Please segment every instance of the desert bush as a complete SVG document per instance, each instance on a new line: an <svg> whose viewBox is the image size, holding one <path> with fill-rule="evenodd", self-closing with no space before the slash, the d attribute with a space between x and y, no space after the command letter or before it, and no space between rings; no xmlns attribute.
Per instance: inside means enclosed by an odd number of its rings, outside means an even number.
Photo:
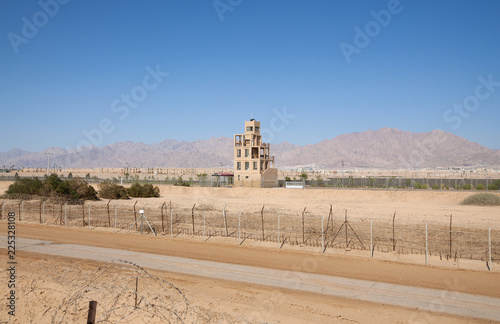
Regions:
<svg viewBox="0 0 500 324"><path fill-rule="evenodd" d="M62 183L68 183L69 190L68 194L74 199L83 200L98 200L97 191L91 186L83 179L79 177L75 177L70 180L64 181Z"/></svg>
<svg viewBox="0 0 500 324"><path fill-rule="evenodd" d="M132 197L140 197L144 198L153 197L159 197L159 188L158 186L154 186L151 184L146 184L142 185L138 183L134 183L127 191L129 196Z"/></svg>
<svg viewBox="0 0 500 324"><path fill-rule="evenodd" d="M479 194L474 194L464 199L460 204L463 205L468 205L489 206L496 206L500 205L500 197L494 194L486 193L477 193Z"/></svg>
<svg viewBox="0 0 500 324"><path fill-rule="evenodd" d="M440 185L436 184L432 185L431 188L435 190L440 189Z"/></svg>
<svg viewBox="0 0 500 324"><path fill-rule="evenodd" d="M485 188L486 190L485 185L481 184L477 184L476 188L474 189L479 190L485 190Z"/></svg>
<svg viewBox="0 0 500 324"><path fill-rule="evenodd" d="M25 196L29 195L34 196L38 196L68 199L74 200L75 199L94 200L98 199L96 190L81 178L74 178L70 180L61 180L55 173L49 176L45 176L43 181L41 181L37 178L15 178L17 179L14 183L10 185L6 193L8 197Z"/></svg>
<svg viewBox="0 0 500 324"><path fill-rule="evenodd" d="M488 190L497 190L500 188L495 184L489 184L488 186Z"/></svg>
<svg viewBox="0 0 500 324"><path fill-rule="evenodd" d="M414 185L414 188L417 189L426 189L428 188L427 184L423 184L423 183L416 182Z"/></svg>
<svg viewBox="0 0 500 324"><path fill-rule="evenodd" d="M99 184L99 195L101 198L108 199L128 199L129 197L126 188L120 185L109 182L103 182Z"/></svg>
<svg viewBox="0 0 500 324"><path fill-rule="evenodd" d="M17 180L9 186L6 192L7 195L20 194L37 195L42 187L42 182L37 178L29 179L31 178L22 178Z"/></svg>
<svg viewBox="0 0 500 324"><path fill-rule="evenodd" d="M181 176L179 176L177 180L174 182L174 186L185 186L189 187L190 185L190 183L188 182L184 182Z"/></svg>
<svg viewBox="0 0 500 324"><path fill-rule="evenodd" d="M461 189L466 190L472 190L472 185L470 184L466 184L462 186Z"/></svg>

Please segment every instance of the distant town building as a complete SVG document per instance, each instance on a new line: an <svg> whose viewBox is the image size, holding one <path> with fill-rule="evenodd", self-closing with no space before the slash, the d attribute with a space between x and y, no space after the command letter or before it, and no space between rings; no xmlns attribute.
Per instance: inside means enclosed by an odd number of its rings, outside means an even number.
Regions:
<svg viewBox="0 0 500 324"><path fill-rule="evenodd" d="M278 186L278 172L275 166L274 156L270 156L270 144L263 143L260 133L260 122L253 119L249 121L245 121L245 134L234 134L234 187L246 186L251 187L274 187Z"/></svg>

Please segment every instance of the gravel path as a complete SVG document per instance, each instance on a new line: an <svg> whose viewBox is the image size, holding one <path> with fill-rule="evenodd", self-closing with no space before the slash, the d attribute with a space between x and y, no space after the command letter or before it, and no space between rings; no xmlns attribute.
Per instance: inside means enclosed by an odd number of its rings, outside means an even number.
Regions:
<svg viewBox="0 0 500 324"><path fill-rule="evenodd" d="M107 262L114 260L126 260L147 268L212 278L302 291L404 307L422 310L498 321L500 317L500 298L496 298L449 291L414 287L370 281L345 278L291 271L286 271L216 262L206 261L138 252L71 244L58 244L53 242L31 239L17 238L16 250L22 251ZM6 236L0 236L0 246L6 246Z"/></svg>

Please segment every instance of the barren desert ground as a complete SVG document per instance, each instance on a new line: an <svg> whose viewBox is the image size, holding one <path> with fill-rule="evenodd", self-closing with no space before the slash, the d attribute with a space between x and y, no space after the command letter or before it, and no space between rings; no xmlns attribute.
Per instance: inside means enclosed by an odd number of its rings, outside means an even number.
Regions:
<svg viewBox="0 0 500 324"><path fill-rule="evenodd" d="M374 259L354 253L342 252L321 254L306 247L289 247L279 250L269 243L248 241L240 247L229 239L217 238L203 243L198 237L182 236L173 239L166 235L140 237L137 233L112 233L111 229L73 227L63 228L56 226L19 222L16 231L17 237L47 240L58 243L87 245L175 256L284 270L298 271L350 278L439 289L449 292L442 298L453 298L453 291L500 298L500 275L497 262L492 265L493 271L488 272L483 263L475 262L457 269L453 262L433 260L430 266L405 261ZM399 222L447 224L449 214L453 214L454 225L500 229L500 207L462 206L458 203L472 192L315 189L296 190L233 188L192 188L160 186L161 198L140 199L139 204L147 206L169 201L180 207L187 208L195 204L220 209L226 203L228 212L247 211L257 212L264 204L267 210L298 216L306 206L310 215L327 216L331 203L335 217L343 217L346 209L352 218L380 220L390 222L395 211ZM155 270L150 270L153 276L178 286L196 312L189 319L198 318L200 323L209 318L211 322L323 323L422 323L481 322L485 321L419 310L290 290ZM60 320L62 306L72 305L65 318L65 322L85 321L88 300L73 300L73 304L69 303L70 297L88 285L89 281L105 264L101 262L22 252L17 254L18 298L16 323L49 323L54 319ZM114 268L106 274L106 283L134 277L130 269ZM7 320L6 305L0 306L0 320ZM8 183L0 181L0 193L7 189ZM154 291L157 281L143 283ZM7 223L3 221L1 234L5 236ZM7 258L2 258L2 270L7 268ZM2 287L2 296L6 298L8 291ZM134 204L133 199L119 204ZM2 246L2 254L7 255L6 249ZM114 303L103 298L102 303ZM308 262L313 259L313 267Z"/></svg>

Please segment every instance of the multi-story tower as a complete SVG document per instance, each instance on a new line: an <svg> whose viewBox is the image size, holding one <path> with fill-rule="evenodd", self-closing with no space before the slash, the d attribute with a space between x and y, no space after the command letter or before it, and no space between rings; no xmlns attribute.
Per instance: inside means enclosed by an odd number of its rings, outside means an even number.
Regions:
<svg viewBox="0 0 500 324"><path fill-rule="evenodd" d="M260 122L252 119L249 121L245 121L245 134L234 134L234 186L269 187L274 187L278 185L277 176L277 170L274 166L274 157L270 157L270 144L263 143L260 133Z"/></svg>

